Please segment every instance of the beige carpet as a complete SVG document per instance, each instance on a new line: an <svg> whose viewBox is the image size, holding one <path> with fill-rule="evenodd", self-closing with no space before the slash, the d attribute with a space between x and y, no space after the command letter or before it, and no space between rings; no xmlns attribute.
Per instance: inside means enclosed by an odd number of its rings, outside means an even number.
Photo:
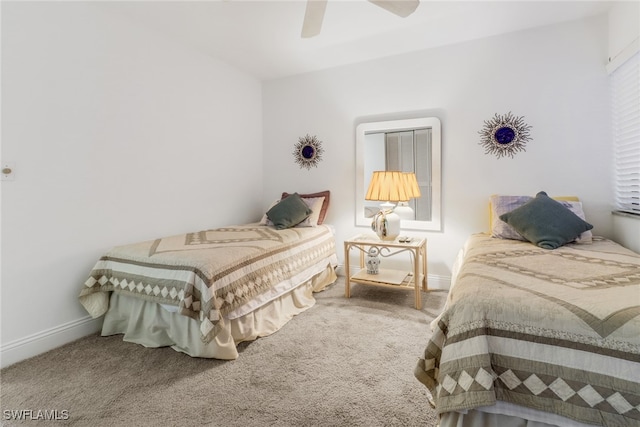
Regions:
<svg viewBox="0 0 640 427"><path fill-rule="evenodd" d="M413 376L414 366L430 335L428 324L439 312L447 295L442 291L423 293L423 310L413 309L413 294L409 291L354 285L351 299L344 299L344 284L342 277L326 291L316 294L317 305L297 316L274 335L239 345L240 357L235 362L192 358L168 348L148 349L139 345L122 342L121 336L103 337L92 335L0 371L2 425L137 426L415 426L431 427L437 424L435 413L428 405L426 390ZM33 410L34 418L38 411L56 411L61 419L68 413L68 420L18 422L7 419L7 410Z"/></svg>

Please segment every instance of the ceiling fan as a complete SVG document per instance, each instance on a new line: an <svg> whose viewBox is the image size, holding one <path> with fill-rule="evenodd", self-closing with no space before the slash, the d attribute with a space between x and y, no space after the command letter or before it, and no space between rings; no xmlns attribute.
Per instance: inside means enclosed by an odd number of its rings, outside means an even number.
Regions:
<svg viewBox="0 0 640 427"><path fill-rule="evenodd" d="M307 0L301 38L310 38L319 34L321 29L325 11L328 0ZM396 15L404 18L410 15L415 11L419 4L419 0L367 0L370 2Z"/></svg>

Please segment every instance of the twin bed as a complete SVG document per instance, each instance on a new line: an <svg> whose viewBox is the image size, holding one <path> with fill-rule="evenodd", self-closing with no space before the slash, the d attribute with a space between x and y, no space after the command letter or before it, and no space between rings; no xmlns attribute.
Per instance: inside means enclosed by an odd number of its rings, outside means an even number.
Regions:
<svg viewBox="0 0 640 427"><path fill-rule="evenodd" d="M329 191L307 195L282 193L282 203L274 203L261 222L184 234L113 248L96 263L79 296L80 302L93 317L105 316L101 335L123 334L123 339L149 347L169 346L190 356L233 360L238 357L237 344L274 333L294 316L315 305L313 294L335 281L337 260L334 233L331 227L323 223L329 201Z"/></svg>
<svg viewBox="0 0 640 427"><path fill-rule="evenodd" d="M496 218L510 219L503 215L531 200L494 196L492 234L475 234L469 238L455 263L451 289L443 312L431 325L433 333L415 370L415 375L430 391L433 405L441 416L440 427L497 426L636 426L640 426L640 256L607 239L595 237L587 230L553 249L544 249L544 239L535 244L518 234L509 238L502 237L507 223ZM578 201L557 201L584 218Z"/></svg>

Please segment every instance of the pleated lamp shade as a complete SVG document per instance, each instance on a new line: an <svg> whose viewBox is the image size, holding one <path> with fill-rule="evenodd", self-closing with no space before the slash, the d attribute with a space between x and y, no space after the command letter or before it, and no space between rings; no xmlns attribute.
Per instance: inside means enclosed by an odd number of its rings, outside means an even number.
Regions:
<svg viewBox="0 0 640 427"><path fill-rule="evenodd" d="M403 173L403 177L405 181L405 190L407 194L407 199L402 201L407 201L413 198L417 198L421 196L421 193L417 181L416 175L413 173Z"/></svg>
<svg viewBox="0 0 640 427"><path fill-rule="evenodd" d="M403 220L415 220L415 214L413 209L409 205L409 200L413 198L420 197L420 191L415 174L413 173L403 173L402 176L404 182L406 197L406 199L398 202L397 206L394 208L394 212Z"/></svg>
<svg viewBox="0 0 640 427"><path fill-rule="evenodd" d="M409 200L405 184L406 180L403 173L398 171L374 171L365 199L375 201L385 201L396 202Z"/></svg>

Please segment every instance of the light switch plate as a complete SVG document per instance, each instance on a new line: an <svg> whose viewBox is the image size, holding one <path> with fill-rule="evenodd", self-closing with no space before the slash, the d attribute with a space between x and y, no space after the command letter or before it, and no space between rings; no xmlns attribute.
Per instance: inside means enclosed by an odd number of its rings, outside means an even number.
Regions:
<svg viewBox="0 0 640 427"><path fill-rule="evenodd" d="M2 181L11 181L15 180L16 171L14 162L2 162L1 165L2 165L1 169L0 173L1 172L0 176Z"/></svg>

